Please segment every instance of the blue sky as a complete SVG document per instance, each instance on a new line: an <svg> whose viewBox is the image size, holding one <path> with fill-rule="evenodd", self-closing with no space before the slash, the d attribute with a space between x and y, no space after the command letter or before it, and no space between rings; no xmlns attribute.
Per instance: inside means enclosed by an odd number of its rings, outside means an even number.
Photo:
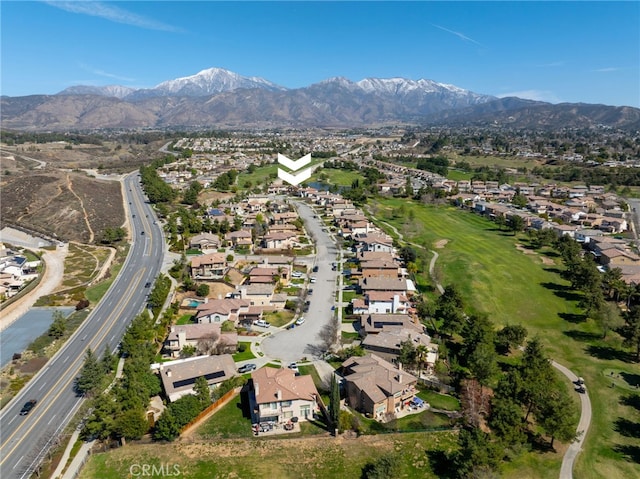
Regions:
<svg viewBox="0 0 640 479"><path fill-rule="evenodd" d="M1 95L54 94L71 85L122 85L134 87L152 87L163 81L193 74L210 67L222 67L246 76L259 76L289 88L300 88L338 75L356 81L367 77L429 79L481 93L502 96L512 95L545 101L598 103L640 107L640 2L206 2L182 2L154 1L120 2L53 1L31 2L3 0L0 5L1 37Z"/></svg>

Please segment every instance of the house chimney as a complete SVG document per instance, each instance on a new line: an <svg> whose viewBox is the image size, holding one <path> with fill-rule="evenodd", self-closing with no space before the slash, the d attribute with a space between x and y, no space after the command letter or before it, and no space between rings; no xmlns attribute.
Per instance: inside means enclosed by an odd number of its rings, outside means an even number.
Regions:
<svg viewBox="0 0 640 479"><path fill-rule="evenodd" d="M401 362L400 362L398 362L398 368L401 372L403 368L403 366Z"/></svg>
<svg viewBox="0 0 640 479"><path fill-rule="evenodd" d="M254 383L254 388L256 399L259 395L259 384L255 382Z"/></svg>
<svg viewBox="0 0 640 479"><path fill-rule="evenodd" d="M278 401L282 400L282 393L280 389L279 388L276 392L276 397Z"/></svg>
<svg viewBox="0 0 640 479"><path fill-rule="evenodd" d="M209 300L208 296L207 298L206 296L204 299L204 304L207 304Z"/></svg>
<svg viewBox="0 0 640 479"><path fill-rule="evenodd" d="M175 332L175 325L172 325L170 329L170 333L171 331L172 333Z"/></svg>
<svg viewBox="0 0 640 479"><path fill-rule="evenodd" d="M171 377L172 374L171 369L167 369L166 372L165 371L167 377Z"/></svg>
<svg viewBox="0 0 640 479"><path fill-rule="evenodd" d="M399 383L402 383L402 376L403 378L402 374L398 374L397 378Z"/></svg>

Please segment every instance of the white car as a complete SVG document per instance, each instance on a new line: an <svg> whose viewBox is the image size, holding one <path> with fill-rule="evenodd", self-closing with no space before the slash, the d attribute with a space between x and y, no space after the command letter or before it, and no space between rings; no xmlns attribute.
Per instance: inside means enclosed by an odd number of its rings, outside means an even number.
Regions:
<svg viewBox="0 0 640 479"><path fill-rule="evenodd" d="M261 327L267 328L270 327L270 323L264 320L256 320L254 323L254 325Z"/></svg>
<svg viewBox="0 0 640 479"><path fill-rule="evenodd" d="M314 283L316 282L316 278L315 277L311 277L310 279L310 283Z"/></svg>
<svg viewBox="0 0 640 479"><path fill-rule="evenodd" d="M301 325L305 322L305 318L303 317L298 318L295 322L295 323L297 326Z"/></svg>
<svg viewBox="0 0 640 479"><path fill-rule="evenodd" d="M299 373L299 370L297 364L295 362L288 364L288 368L292 370L296 373Z"/></svg>
<svg viewBox="0 0 640 479"><path fill-rule="evenodd" d="M297 271L295 271L292 273L292 277L294 278L298 278L302 277L302 273Z"/></svg>

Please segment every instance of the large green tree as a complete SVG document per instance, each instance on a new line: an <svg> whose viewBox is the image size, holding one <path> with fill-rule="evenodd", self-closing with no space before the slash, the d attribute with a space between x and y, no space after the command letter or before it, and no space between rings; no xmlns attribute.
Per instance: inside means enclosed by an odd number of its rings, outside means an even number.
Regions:
<svg viewBox="0 0 640 479"><path fill-rule="evenodd" d="M89 347L86 352L83 366L81 369L80 374L76 381L76 389L81 393L87 395L91 395L97 391L105 374L102 366L93 352Z"/></svg>

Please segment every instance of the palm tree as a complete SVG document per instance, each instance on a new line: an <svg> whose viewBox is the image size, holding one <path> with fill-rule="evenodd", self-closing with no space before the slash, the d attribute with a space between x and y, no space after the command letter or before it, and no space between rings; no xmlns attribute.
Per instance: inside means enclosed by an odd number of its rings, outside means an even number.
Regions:
<svg viewBox="0 0 640 479"><path fill-rule="evenodd" d="M415 353L415 359L418 367L419 373L418 377L421 377L423 367L427 360L428 352L429 354L429 350L426 345L421 344L416 347Z"/></svg>

